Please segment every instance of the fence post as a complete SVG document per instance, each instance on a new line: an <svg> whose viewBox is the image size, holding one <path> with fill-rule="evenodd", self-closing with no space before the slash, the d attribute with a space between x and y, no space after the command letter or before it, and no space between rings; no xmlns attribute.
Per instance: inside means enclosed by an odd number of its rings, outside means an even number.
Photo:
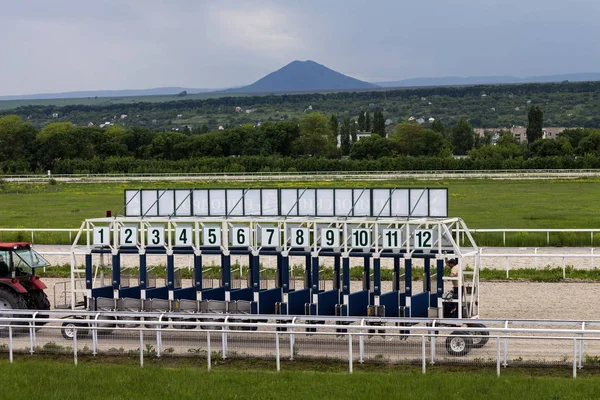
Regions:
<svg viewBox="0 0 600 400"><path fill-rule="evenodd" d="M425 374L426 372L426 348L425 337L424 333L421 337L422 351L422 374Z"/></svg>
<svg viewBox="0 0 600 400"><path fill-rule="evenodd" d="M577 376L577 339L573 339L573 378L575 379Z"/></svg>
<svg viewBox="0 0 600 400"><path fill-rule="evenodd" d="M503 246L506 247L506 231L503 231Z"/></svg>
<svg viewBox="0 0 600 400"><path fill-rule="evenodd" d="M74 361L74 365L76 366L78 365L77 350L78 347L77 342L77 338L78 334L77 329L74 325L73 332L74 332L73 341L73 349Z"/></svg>
<svg viewBox="0 0 600 400"><path fill-rule="evenodd" d="M565 262L565 258L563 255L562 260L562 267L563 275L563 279L566 279Z"/></svg>
<svg viewBox="0 0 600 400"><path fill-rule="evenodd" d="M352 335L350 332L348 336L349 338L349 346L348 350L349 364L349 373L352 374L353 372L353 358L352 339Z"/></svg>
<svg viewBox="0 0 600 400"><path fill-rule="evenodd" d="M279 333L277 332L275 333L276 337L276 367L278 373L280 370L280 359L279 340Z"/></svg>
<svg viewBox="0 0 600 400"><path fill-rule="evenodd" d="M505 257L506 259L506 277L508 280L509 276L509 257Z"/></svg>
<svg viewBox="0 0 600 400"><path fill-rule="evenodd" d="M144 346L143 333L142 327L140 327L140 367L143 367L144 362L143 347Z"/></svg>
<svg viewBox="0 0 600 400"><path fill-rule="evenodd" d="M295 342L294 327L290 328L290 340L289 338L290 346L290 360L293 361L294 359L294 340ZM294 317L292 320L292 325L296 323L295 322L297 317Z"/></svg>
<svg viewBox="0 0 600 400"><path fill-rule="evenodd" d="M364 354L364 334L363 336L364 331L361 329L359 332L360 336L359 337L359 362L362 363L364 362L364 358L363 360ZM365 321L363 318L361 321L361 326L363 326Z"/></svg>
<svg viewBox="0 0 600 400"><path fill-rule="evenodd" d="M227 333L225 332L229 330L228 325L224 325L222 328L222 358L225 359L227 358ZM227 324L228 322L229 316L226 316L224 322Z"/></svg>
<svg viewBox="0 0 600 400"><path fill-rule="evenodd" d="M10 363L13 363L13 343L12 326L10 325L8 326L9 334L9 359Z"/></svg>
<svg viewBox="0 0 600 400"><path fill-rule="evenodd" d="M210 372L211 369L211 347L210 334L210 330L207 330L207 367Z"/></svg>
<svg viewBox="0 0 600 400"><path fill-rule="evenodd" d="M545 232L547 233L547 245L549 245L549 237L550 231Z"/></svg>
<svg viewBox="0 0 600 400"><path fill-rule="evenodd" d="M498 335L497 340L497 363L496 361L497 376L499 377L501 372L500 363L500 338Z"/></svg>
<svg viewBox="0 0 600 400"><path fill-rule="evenodd" d="M591 248L591 266L593 270L595 267L594 265L595 261L594 252L594 248Z"/></svg>

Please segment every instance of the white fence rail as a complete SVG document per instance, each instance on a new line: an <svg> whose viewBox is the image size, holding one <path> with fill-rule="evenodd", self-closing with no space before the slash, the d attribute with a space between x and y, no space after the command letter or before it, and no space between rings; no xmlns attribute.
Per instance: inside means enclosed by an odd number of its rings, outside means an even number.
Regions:
<svg viewBox="0 0 600 400"><path fill-rule="evenodd" d="M497 374L504 368L515 366L549 365L571 370L574 378L581 367L600 365L600 321L496 320L455 320L362 318L229 315L170 313L115 313L2 310L0 314L0 329L5 333L1 338L0 354L5 353L11 362L15 361L14 354L71 354L76 365L81 356L100 358L104 355L139 356L140 367L147 358L170 357L198 357L206 360L207 369L211 369L213 358L258 358L272 360L279 372L284 361L330 359L346 363L351 374L355 363L419 363L424 374L428 365L445 364L496 366Z"/></svg>

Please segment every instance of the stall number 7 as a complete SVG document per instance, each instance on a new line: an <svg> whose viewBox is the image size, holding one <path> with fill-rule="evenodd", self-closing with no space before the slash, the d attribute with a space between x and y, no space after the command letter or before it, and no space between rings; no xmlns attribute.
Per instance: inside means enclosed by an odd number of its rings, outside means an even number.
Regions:
<svg viewBox="0 0 600 400"><path fill-rule="evenodd" d="M123 246L135 246L137 243L137 227L121 227L120 230L120 245Z"/></svg>
<svg viewBox="0 0 600 400"><path fill-rule="evenodd" d="M243 227L245 228L233 228L232 231L232 246L249 246L250 242L250 230L251 229Z"/></svg>
<svg viewBox="0 0 600 400"><path fill-rule="evenodd" d="M192 234L192 226L177 226L175 229L175 246L192 246L193 241Z"/></svg>
<svg viewBox="0 0 600 400"><path fill-rule="evenodd" d="M433 230L414 230L414 249L429 249L433 248L434 244L433 237Z"/></svg>
<svg viewBox="0 0 600 400"><path fill-rule="evenodd" d="M271 228L262 228L261 233L261 245L265 247L275 247L280 246L279 233L279 228L273 227Z"/></svg>
<svg viewBox="0 0 600 400"><path fill-rule="evenodd" d="M205 227L203 230L203 242L204 246L221 246L221 229L216 227Z"/></svg>
<svg viewBox="0 0 600 400"><path fill-rule="evenodd" d="M309 247L309 228L291 228L291 245L294 247Z"/></svg>

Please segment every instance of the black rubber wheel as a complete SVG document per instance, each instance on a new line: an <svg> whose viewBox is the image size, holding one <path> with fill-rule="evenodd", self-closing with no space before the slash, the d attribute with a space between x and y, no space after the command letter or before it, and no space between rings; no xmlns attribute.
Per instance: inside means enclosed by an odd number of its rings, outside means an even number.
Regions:
<svg viewBox="0 0 600 400"><path fill-rule="evenodd" d="M488 343L489 339L489 331L473 331L468 333L472 336L472 346L476 349L484 347ZM481 324L470 324L467 326L472 327L481 328L485 328L485 325Z"/></svg>
<svg viewBox="0 0 600 400"><path fill-rule="evenodd" d="M50 310L50 303L48 298L46 294L42 291L33 291L28 293L30 301L28 305L30 309L41 310ZM41 321L34 324L37 326L43 326L47 322ZM41 315L37 318L43 319L47 319L49 315Z"/></svg>
<svg viewBox="0 0 600 400"><path fill-rule="evenodd" d="M446 338L445 346L448 353L453 356L464 356L469 353L473 345L472 336L468 332L460 331L456 331L451 333L451 335Z"/></svg>
<svg viewBox="0 0 600 400"><path fill-rule="evenodd" d="M63 322L61 331L63 338L69 340L73 340L75 333L75 329L77 332L77 337L80 338L87 336L89 332L89 324L85 323Z"/></svg>
<svg viewBox="0 0 600 400"><path fill-rule="evenodd" d="M0 287L0 310L23 309L27 309L27 303L23 295L16 293L8 288L4 287ZM2 316L10 318L14 317L16 315L10 314L5 314ZM14 323L14 322L9 325L28 325L25 323ZM0 331L1 330L8 333L8 329L4 327L0 327ZM19 328L19 333L23 329L27 328Z"/></svg>

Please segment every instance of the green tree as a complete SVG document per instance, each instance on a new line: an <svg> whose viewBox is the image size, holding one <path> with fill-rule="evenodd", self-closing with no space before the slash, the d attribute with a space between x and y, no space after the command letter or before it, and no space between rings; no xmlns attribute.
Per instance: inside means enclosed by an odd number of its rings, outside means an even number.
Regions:
<svg viewBox="0 0 600 400"><path fill-rule="evenodd" d="M445 139L441 133L429 129L425 129L422 125L412 122L404 122L396 127L390 138L391 142L397 151L402 154L414 156L438 156L441 152L448 153L443 149L451 149L450 143Z"/></svg>
<svg viewBox="0 0 600 400"><path fill-rule="evenodd" d="M365 117L365 131L367 132L371 132L371 119L370 114L367 110Z"/></svg>
<svg viewBox="0 0 600 400"><path fill-rule="evenodd" d="M526 131L526 135L528 143L531 144L543 137L543 111L538 107L532 105L528 113L528 125Z"/></svg>
<svg viewBox="0 0 600 400"><path fill-rule="evenodd" d="M351 141L352 143L356 143L358 140L358 127L359 125L356 120L355 122L352 118L350 121L351 122L350 129L350 133Z"/></svg>
<svg viewBox="0 0 600 400"><path fill-rule="evenodd" d="M353 120L346 116L343 120L340 129L340 144L341 150L343 155L347 155L350 153L351 145L351 135L352 129L355 124Z"/></svg>
<svg viewBox="0 0 600 400"><path fill-rule="evenodd" d="M366 114L365 112L361 110L359 113L358 120L357 119L358 125L358 130L361 131L361 132L366 130L365 126L366 119L365 114Z"/></svg>
<svg viewBox="0 0 600 400"><path fill-rule="evenodd" d="M294 141L293 146L296 153L300 154L318 156L333 156L336 152L336 139L331 130L328 118L317 112L312 112L299 120L300 136Z"/></svg>
<svg viewBox="0 0 600 400"><path fill-rule="evenodd" d="M466 119L462 118L457 121L456 125L452 129L452 137L453 153L457 155L465 155L469 150L473 148L474 144L474 137L475 137L473 129L470 123Z"/></svg>
<svg viewBox="0 0 600 400"><path fill-rule="evenodd" d="M29 162L33 153L35 146L35 142L36 130L31 124L24 122L21 116L15 115L8 115L0 118L0 162L17 161L22 161Z"/></svg>
<svg viewBox="0 0 600 400"><path fill-rule="evenodd" d="M330 125L330 128L334 135L337 136L339 128L339 124L338 120L336 116L332 114L329 121Z"/></svg>
<svg viewBox="0 0 600 400"><path fill-rule="evenodd" d="M353 159L376 159L382 157L388 157L392 155L392 149L389 140L378 135L372 135L372 136L364 138L353 144L350 151L350 157Z"/></svg>
<svg viewBox="0 0 600 400"><path fill-rule="evenodd" d="M373 127L372 132L377 134L381 136L381 137L385 137L385 119L382 112L380 111L376 111L374 112L373 121Z"/></svg>
<svg viewBox="0 0 600 400"><path fill-rule="evenodd" d="M431 129L435 131L440 133L445 134L446 128L446 127L440 119L435 119L431 126Z"/></svg>

